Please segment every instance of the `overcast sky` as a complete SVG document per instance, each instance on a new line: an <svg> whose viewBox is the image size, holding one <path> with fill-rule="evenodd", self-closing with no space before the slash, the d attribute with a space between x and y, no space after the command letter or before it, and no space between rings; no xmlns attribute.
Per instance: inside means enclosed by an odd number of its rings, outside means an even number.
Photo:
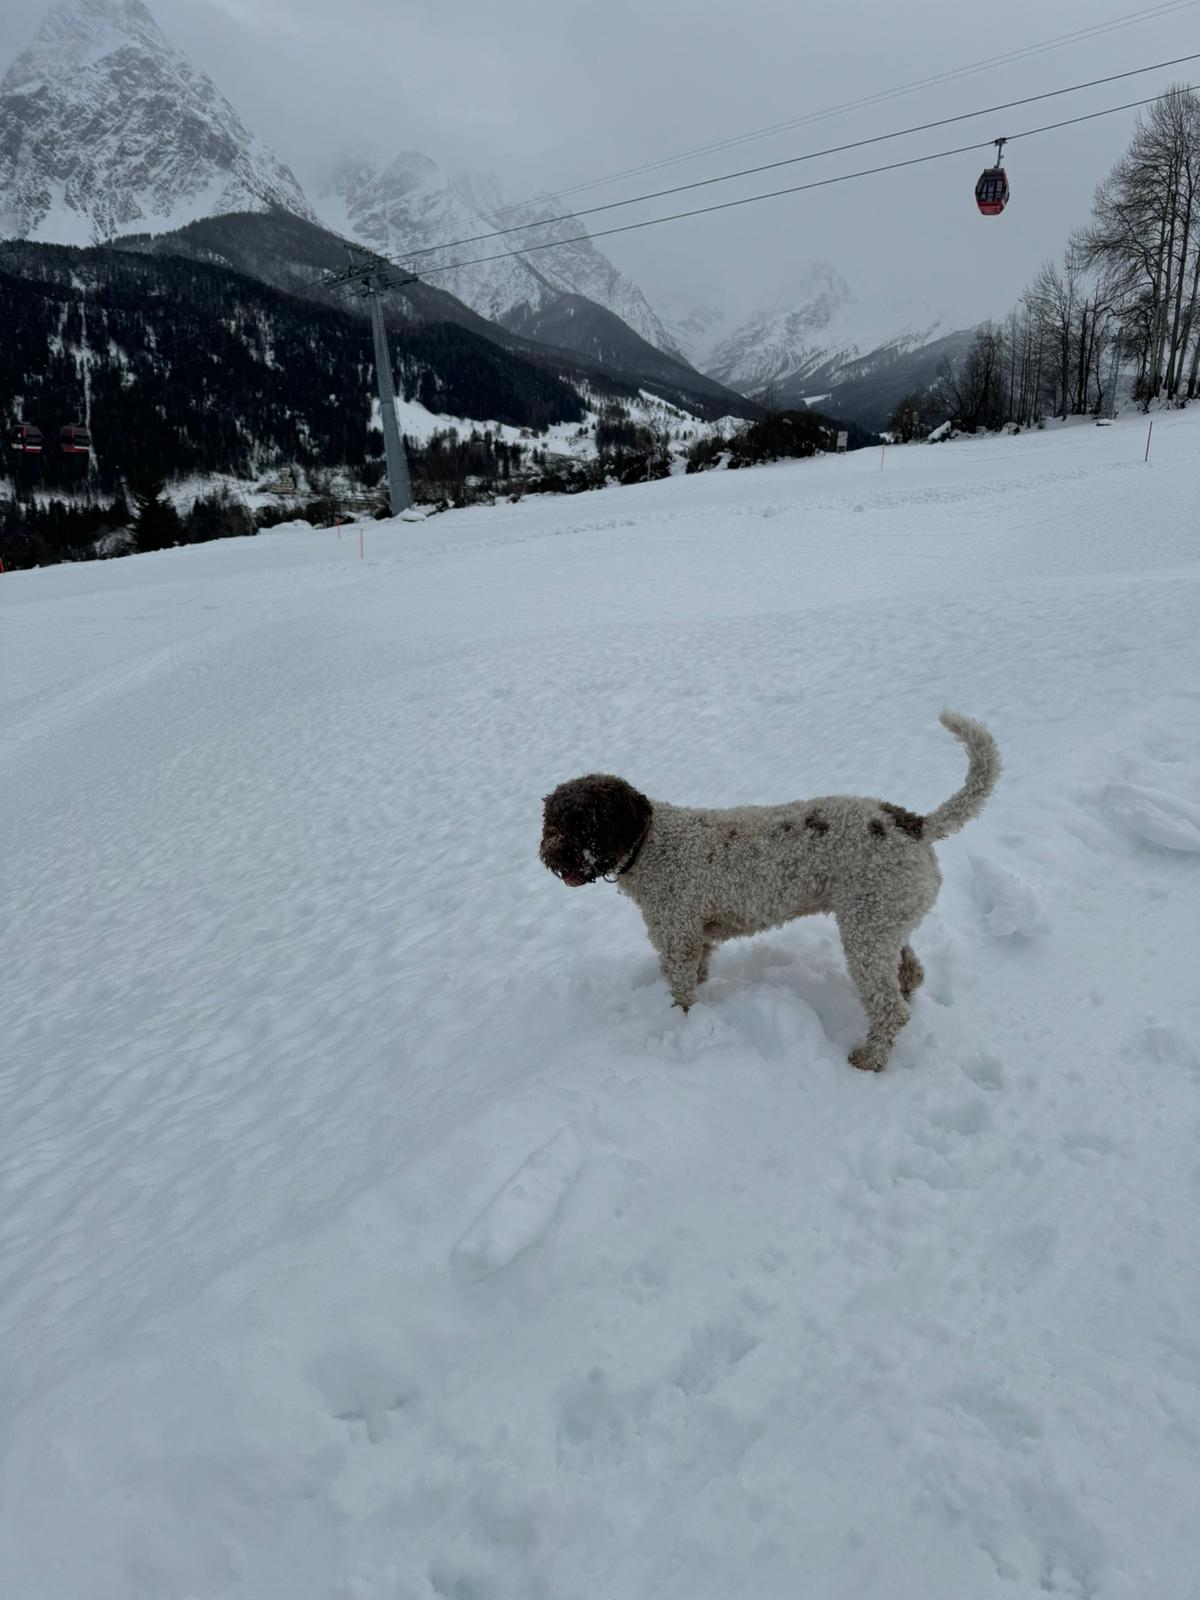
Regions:
<svg viewBox="0 0 1200 1600"><path fill-rule="evenodd" d="M1163 11L1153 0L924 0L906 5L860 0L412 0L149 0L170 40L212 76L251 127L276 148L315 197L322 171L342 149L364 140L388 152L420 149L445 168L493 171L511 197L561 188L958 69L1130 14ZM1005 155L1014 197L1003 219L980 219L971 194L985 151L604 241L603 246L659 303L687 294L713 295L735 312L779 290L811 259L831 261L866 301L915 300L960 321L1005 312L1044 256L1059 254L1070 226L1086 219L1092 188L1128 142L1133 111L1013 145ZM867 107L852 110L582 195L574 203L591 204L897 129L1200 50L1200 0L1172 0L1172 12ZM1139 78L730 185L596 220L593 228L990 138L1160 91L1171 81L1200 81L1200 62ZM41 0L0 0L0 54L9 58L39 23Z"/></svg>

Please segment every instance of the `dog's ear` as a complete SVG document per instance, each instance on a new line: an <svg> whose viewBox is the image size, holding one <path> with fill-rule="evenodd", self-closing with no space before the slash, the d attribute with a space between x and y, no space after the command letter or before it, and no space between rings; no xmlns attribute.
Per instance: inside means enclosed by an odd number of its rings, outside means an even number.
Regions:
<svg viewBox="0 0 1200 1600"><path fill-rule="evenodd" d="M601 842L609 859L616 861L636 847L648 828L653 814L652 804L646 796L624 780L605 776L599 779L597 799L601 802L596 820Z"/></svg>
<svg viewBox="0 0 1200 1600"><path fill-rule="evenodd" d="M641 839L649 827L653 814L653 807L649 799L638 790L631 787L626 798L630 832L635 842Z"/></svg>

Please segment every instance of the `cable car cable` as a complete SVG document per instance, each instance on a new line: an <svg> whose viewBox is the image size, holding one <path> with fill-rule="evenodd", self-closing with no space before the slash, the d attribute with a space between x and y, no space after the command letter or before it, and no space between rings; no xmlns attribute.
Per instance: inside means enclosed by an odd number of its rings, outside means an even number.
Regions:
<svg viewBox="0 0 1200 1600"><path fill-rule="evenodd" d="M996 140L986 140L822 179L604 229L457 262L426 268L420 276L411 274L384 286L390 289L423 282L427 278L512 257L520 257L597 238L602 238L753 204L773 198L805 192L920 165L990 147ZM1180 85L1159 95L1081 115L1006 136L1009 141L1033 137L1161 101L1178 92L1194 92L1196 85ZM190 332L156 346L155 354L198 339L201 335ZM38 392L35 399L39 402L77 387L78 380ZM399 259L355 245L365 253L405 271L404 258ZM123 383L111 389L93 393L93 400L123 391ZM326 275L297 287L301 289L314 288L330 281ZM208 350L180 366L208 358ZM238 330L228 330L227 338L241 338ZM22 397L22 411L30 404Z"/></svg>
<svg viewBox="0 0 1200 1600"><path fill-rule="evenodd" d="M420 282L429 277L515 256L519 257L592 239L597 239L638 230L692 217L740 207L777 197L809 191L888 172L895 171L987 148L995 143L994 138L852 172L701 207L560 239L426 269L421 276L411 275L386 286L393 288ZM1156 103L1178 92L1194 92L1196 85L1182 85L1156 96L1107 108L1005 136L1010 143ZM403 262L395 261L395 265L403 269Z"/></svg>
<svg viewBox="0 0 1200 1600"><path fill-rule="evenodd" d="M1200 51L1161 62L955 115L728 173L699 179L664 189L569 212L557 217L522 223L472 236L423 247L389 258L400 264L446 250L605 212L838 154L1012 109L1200 59Z"/></svg>
<svg viewBox="0 0 1200 1600"><path fill-rule="evenodd" d="M718 151L828 119L847 112L862 109L983 72L997 66L1013 64L1078 41L1101 36L1141 22L1159 20L1200 4L1200 0L1166 0L1161 4L1059 35L1050 39L868 95L757 130L753 130L567 187L550 194L541 194L503 208L496 214L501 217L538 201L559 199Z"/></svg>

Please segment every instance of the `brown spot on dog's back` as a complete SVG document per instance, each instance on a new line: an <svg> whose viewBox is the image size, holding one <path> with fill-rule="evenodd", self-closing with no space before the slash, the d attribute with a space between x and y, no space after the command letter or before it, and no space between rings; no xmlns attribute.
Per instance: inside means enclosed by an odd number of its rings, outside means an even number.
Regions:
<svg viewBox="0 0 1200 1600"><path fill-rule="evenodd" d="M791 832L793 828L792 822L788 821L784 821L781 825L780 831L786 834Z"/></svg>
<svg viewBox="0 0 1200 1600"><path fill-rule="evenodd" d="M879 818L873 818L868 822L869 830L873 836L883 838L886 834L886 829L884 824Z"/></svg>
<svg viewBox="0 0 1200 1600"><path fill-rule="evenodd" d="M897 828L916 839L923 837L925 818L892 803L882 803L881 808L892 820Z"/></svg>
<svg viewBox="0 0 1200 1600"><path fill-rule="evenodd" d="M827 833L829 826L828 821L822 817L818 811L811 811L804 817L804 826L808 829L819 834Z"/></svg>

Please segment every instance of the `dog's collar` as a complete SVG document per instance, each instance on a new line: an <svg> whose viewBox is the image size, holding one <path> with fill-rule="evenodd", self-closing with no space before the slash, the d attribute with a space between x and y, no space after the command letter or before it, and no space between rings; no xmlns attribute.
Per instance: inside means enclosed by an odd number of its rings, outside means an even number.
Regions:
<svg viewBox="0 0 1200 1600"><path fill-rule="evenodd" d="M604 875L603 881L614 883L634 866L641 852L649 833L651 824L648 822L632 851L622 865L618 867L612 876Z"/></svg>

